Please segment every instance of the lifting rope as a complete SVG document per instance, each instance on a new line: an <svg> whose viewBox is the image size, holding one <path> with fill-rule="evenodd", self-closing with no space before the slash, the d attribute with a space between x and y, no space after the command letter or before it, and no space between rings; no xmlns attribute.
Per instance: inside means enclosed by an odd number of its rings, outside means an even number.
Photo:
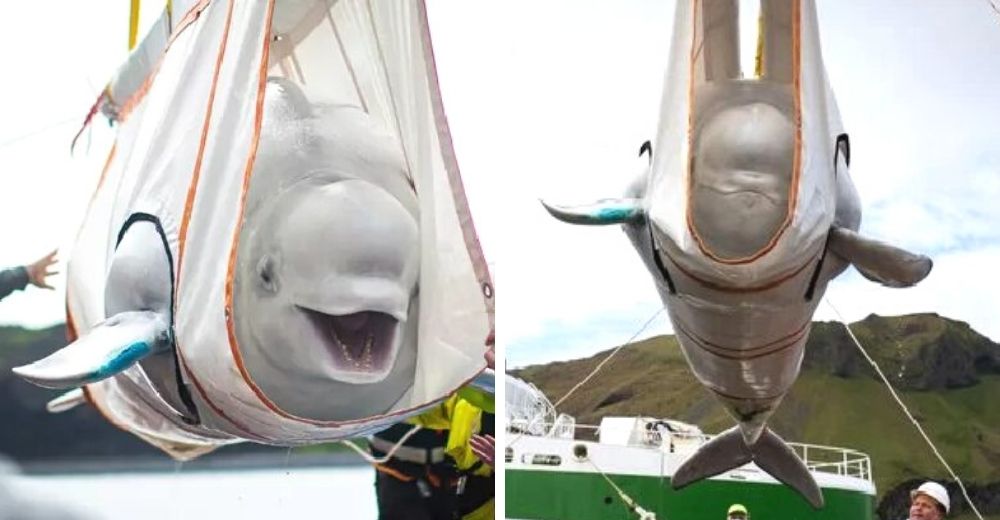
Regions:
<svg viewBox="0 0 1000 520"><path fill-rule="evenodd" d="M633 342L654 320L657 317L663 312L662 306L645 322L639 330L635 333L624 343L618 347L595 367L588 375L574 386L560 399L552 407L557 408L573 394L577 390L585 384L599 372L618 352Z"/></svg>
<svg viewBox="0 0 1000 520"><path fill-rule="evenodd" d="M903 402L883 372L874 360L863 347L838 310L827 296L825 301L838 317L859 350L876 372L888 389L891 395L910 421L916 428L935 455L951 476L958 484L966 501L978 519L983 520L982 516L969 496L964 484L945 459Z"/></svg>
<svg viewBox="0 0 1000 520"><path fill-rule="evenodd" d="M79 120L75 117L65 119L63 120L54 122L43 127L0 141L0 149L3 149L18 143L22 141L50 131L62 126Z"/></svg>
<svg viewBox="0 0 1000 520"><path fill-rule="evenodd" d="M575 385L555 403L551 406L555 410L581 387L585 384L597 374L619 351L633 343L636 338L665 310L661 307L625 342L616 348L597 365L591 372ZM505 446L509 448L516 444L537 421L541 415L536 415L528 425L512 440Z"/></svg>
<svg viewBox="0 0 1000 520"><path fill-rule="evenodd" d="M635 513L640 520L657 520L656 514L643 508L629 496L596 465L590 457L587 457L587 460L594 468L607 482L615 491L631 512Z"/></svg>
<svg viewBox="0 0 1000 520"><path fill-rule="evenodd" d="M638 336L665 310L661 307L625 342L616 348L597 365L591 372L575 385L552 406L556 409L580 388L596 375L614 356L624 348L633 343ZM588 457L587 459L597 472L607 481L630 511L636 514L639 520L656 520L656 516L653 512L646 510L620 488ZM518 433L516 437L505 446L509 449L516 444L535 423L541 415L536 415L528 426Z"/></svg>
<svg viewBox="0 0 1000 520"><path fill-rule="evenodd" d="M375 465L384 464L390 460L398 449L412 436L423 428L419 425L413 425L411 429L398 440L386 454L382 457L377 458L367 451L361 448L349 439L340 442L353 450L370 464Z"/></svg>

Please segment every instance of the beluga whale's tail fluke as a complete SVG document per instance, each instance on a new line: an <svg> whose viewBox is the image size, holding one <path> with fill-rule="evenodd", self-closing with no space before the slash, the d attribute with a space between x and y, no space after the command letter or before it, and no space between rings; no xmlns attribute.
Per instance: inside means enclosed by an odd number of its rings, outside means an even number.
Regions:
<svg viewBox="0 0 1000 520"><path fill-rule="evenodd" d="M797 491L816 509L823 507L824 500L820 489L803 462L783 440L771 431L765 428L756 443L748 446L738 425L715 437L703 446L690 458L681 465L672 477L671 484L674 489L680 489L703 479L720 474L752 462L768 474Z"/></svg>

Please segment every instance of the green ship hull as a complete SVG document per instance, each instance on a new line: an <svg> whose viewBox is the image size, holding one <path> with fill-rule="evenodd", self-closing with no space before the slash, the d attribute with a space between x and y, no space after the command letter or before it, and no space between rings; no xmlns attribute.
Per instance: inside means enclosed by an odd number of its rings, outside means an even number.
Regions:
<svg viewBox="0 0 1000 520"><path fill-rule="evenodd" d="M769 483L743 482L728 480L705 480L681 490L672 490L669 478L628 475L608 475L609 479L642 508L656 514L657 520L722 520L730 504L739 503L747 507L753 519L782 520L874 520L874 497L864 492L832 488L823 488L826 505L821 509L815 510L788 486ZM603 476L598 473L521 470L510 468L506 472L506 518L523 520L622 520L639 518L629 508Z"/></svg>

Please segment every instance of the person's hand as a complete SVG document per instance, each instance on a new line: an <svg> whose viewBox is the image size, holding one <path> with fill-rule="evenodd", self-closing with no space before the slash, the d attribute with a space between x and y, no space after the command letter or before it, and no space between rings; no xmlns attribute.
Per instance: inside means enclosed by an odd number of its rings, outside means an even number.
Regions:
<svg viewBox="0 0 1000 520"><path fill-rule="evenodd" d="M488 368L495 370L495 352L494 347L491 346L487 351L484 356L487 362Z"/></svg>
<svg viewBox="0 0 1000 520"><path fill-rule="evenodd" d="M488 368L495 370L495 332L491 330L485 342L488 347L484 356L487 363Z"/></svg>
<svg viewBox="0 0 1000 520"><path fill-rule="evenodd" d="M59 273L56 271L49 271L49 268L56 263L56 258L57 250L55 250L44 257L31 264L25 266L28 274L29 283L43 289L55 289L46 283L46 278Z"/></svg>
<svg viewBox="0 0 1000 520"><path fill-rule="evenodd" d="M489 435L473 435L470 439L469 443L472 450L481 461L491 467L495 467L495 440L493 436Z"/></svg>

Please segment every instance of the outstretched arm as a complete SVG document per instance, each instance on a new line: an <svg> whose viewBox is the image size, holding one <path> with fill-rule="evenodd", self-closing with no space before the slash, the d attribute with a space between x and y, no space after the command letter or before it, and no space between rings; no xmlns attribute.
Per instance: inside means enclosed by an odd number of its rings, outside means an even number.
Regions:
<svg viewBox="0 0 1000 520"><path fill-rule="evenodd" d="M25 267L22 266L0 271L0 300L17 290L21 290L26 286L29 281L28 271Z"/></svg>
<svg viewBox="0 0 1000 520"><path fill-rule="evenodd" d="M46 281L47 277L59 273L49 270L56 261L57 250L55 250L36 261L27 265L0 271L0 300L15 291L24 289L29 283L38 287L46 289L54 289Z"/></svg>

